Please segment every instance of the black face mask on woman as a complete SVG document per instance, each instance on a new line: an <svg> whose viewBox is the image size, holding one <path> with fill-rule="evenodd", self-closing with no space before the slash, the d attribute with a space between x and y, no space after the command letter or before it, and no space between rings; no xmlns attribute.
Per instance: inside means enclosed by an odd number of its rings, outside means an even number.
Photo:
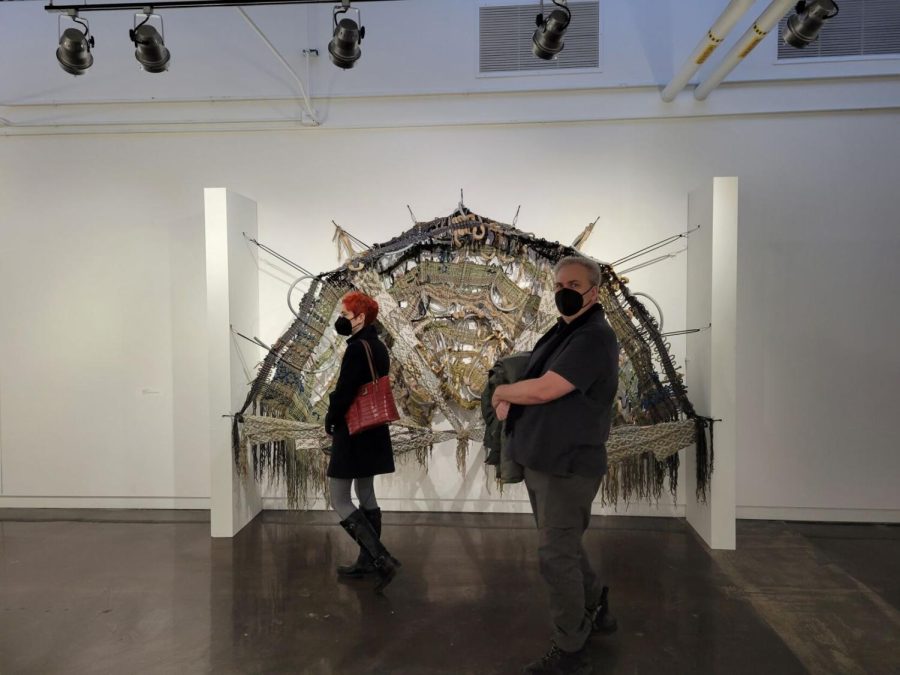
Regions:
<svg viewBox="0 0 900 675"><path fill-rule="evenodd" d="M344 336L348 336L353 333L353 329L351 320L343 316L339 316L334 325L335 331L340 335Z"/></svg>
<svg viewBox="0 0 900 675"><path fill-rule="evenodd" d="M558 290L555 294L555 303L557 308L563 316L568 317L578 313L584 307L584 295L588 293L594 287L590 287L586 292L582 293L570 288L565 288Z"/></svg>

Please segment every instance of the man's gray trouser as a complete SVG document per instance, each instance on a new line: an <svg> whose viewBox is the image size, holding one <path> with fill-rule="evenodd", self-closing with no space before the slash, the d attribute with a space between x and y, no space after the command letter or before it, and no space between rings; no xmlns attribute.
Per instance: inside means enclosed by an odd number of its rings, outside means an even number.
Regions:
<svg viewBox="0 0 900 675"><path fill-rule="evenodd" d="M539 561L541 575L549 587L551 612L554 628L553 641L561 649L568 651L579 651L591 633L591 621L585 611L586 606L599 604L599 590L596 584L596 577L582 544L582 537L589 524L592 503L603 479L578 476L557 476L525 468L525 480L539 534Z"/></svg>

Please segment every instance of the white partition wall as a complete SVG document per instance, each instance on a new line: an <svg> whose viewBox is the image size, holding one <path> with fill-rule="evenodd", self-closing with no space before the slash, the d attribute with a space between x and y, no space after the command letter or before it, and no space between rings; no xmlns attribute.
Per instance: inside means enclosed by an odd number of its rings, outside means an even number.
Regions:
<svg viewBox="0 0 900 675"><path fill-rule="evenodd" d="M692 448L687 453L686 518L691 525L712 549L735 549L736 483L735 479L736 437L736 330L738 200L738 178L716 177L710 183L690 193L688 201L688 220L690 228L700 227L687 240L687 288L686 325L691 328L710 327L688 337L686 356L686 380L690 398L698 413L721 420L715 423L715 462L708 499L704 504L696 498L696 451Z"/></svg>
<svg viewBox="0 0 900 675"><path fill-rule="evenodd" d="M209 419L211 490L211 532L213 537L231 537L261 511L261 500L257 486L251 475L240 476L234 466L231 442L231 418L225 416L239 409L247 394L247 376L244 370L245 362L252 368L256 361L256 348L248 350L233 338L231 326L245 334L257 334L259 326L259 285L256 247L246 237L257 239L257 210L255 202L223 188L205 188L205 207L207 310L209 353Z"/></svg>

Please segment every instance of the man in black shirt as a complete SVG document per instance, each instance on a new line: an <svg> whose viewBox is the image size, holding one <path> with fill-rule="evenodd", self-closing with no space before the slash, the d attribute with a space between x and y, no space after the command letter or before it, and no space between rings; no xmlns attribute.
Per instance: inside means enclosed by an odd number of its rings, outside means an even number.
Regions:
<svg viewBox="0 0 900 675"><path fill-rule="evenodd" d="M556 264L556 304L562 318L534 346L524 378L513 384L497 386L492 401L499 419L505 419L509 456L525 468L525 479L540 538L539 555L541 574L549 588L554 629L551 648L545 656L526 667L526 673L590 673L584 647L592 631L613 632L616 623L605 609L605 589L600 590L581 541L589 523L592 504L607 468L605 443L610 431L612 408L618 385L618 344L614 333L605 318L602 306L598 304L600 268L593 260L579 256L569 256Z"/></svg>

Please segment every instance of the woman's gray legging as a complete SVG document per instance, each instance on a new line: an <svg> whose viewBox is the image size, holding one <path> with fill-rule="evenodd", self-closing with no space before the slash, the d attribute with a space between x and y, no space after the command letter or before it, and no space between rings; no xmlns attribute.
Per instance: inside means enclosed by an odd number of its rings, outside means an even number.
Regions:
<svg viewBox="0 0 900 675"><path fill-rule="evenodd" d="M331 505L342 520L346 520L357 508L351 500L351 487L355 482L355 489L360 508L367 510L378 509L374 488L374 476L361 478L351 479L329 478L329 485Z"/></svg>

